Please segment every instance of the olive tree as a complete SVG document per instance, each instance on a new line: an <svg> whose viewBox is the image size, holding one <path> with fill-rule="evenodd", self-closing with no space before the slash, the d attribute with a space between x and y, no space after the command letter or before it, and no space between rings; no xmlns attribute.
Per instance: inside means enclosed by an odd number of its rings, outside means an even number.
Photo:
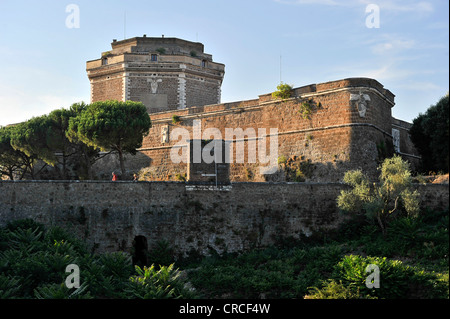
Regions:
<svg viewBox="0 0 450 319"><path fill-rule="evenodd" d="M342 190L337 199L337 205L342 211L349 212L358 212L365 213L368 217L375 218L379 225L383 234L386 234L386 229L388 221L393 215L401 209L405 211L408 215L414 217L418 215L420 202L418 190L413 190L412 184L412 180L409 163L405 161L399 156L385 159L379 169L380 170L379 183L371 183L361 170L352 170L345 173L344 182L352 187L350 190Z"/></svg>

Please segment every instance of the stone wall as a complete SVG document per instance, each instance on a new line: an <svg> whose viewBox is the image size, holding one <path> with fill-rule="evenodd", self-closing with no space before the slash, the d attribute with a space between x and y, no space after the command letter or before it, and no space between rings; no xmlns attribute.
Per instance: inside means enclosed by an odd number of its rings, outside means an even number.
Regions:
<svg viewBox="0 0 450 319"><path fill-rule="evenodd" d="M392 156L392 123L391 110L394 104L394 95L373 79L355 78L305 86L294 90L292 98L284 101L273 99L270 94L261 95L258 99L188 108L188 109L150 114L153 126L145 139L139 153L152 162L146 169L150 180L173 180L177 174L185 174L187 170L187 163L171 163L170 153L174 145L181 146L184 137L173 134L173 140L162 140L163 129L167 128L169 136L181 128L188 132L188 138L193 139L193 128L195 121L199 121L203 133L208 129L217 129L220 133L220 138L226 140L233 149L233 158L236 159L238 140L244 148L244 164L236 161L230 163L230 180L235 181L293 181L292 176L301 175L300 180L319 182L340 182L346 170L360 168L376 179L377 167L384 156L388 155L390 146ZM259 161L260 150L258 142L260 138L259 129L268 134L274 129L277 135L277 157L286 160L281 162L275 174L267 175L260 173L260 168L266 166ZM361 93L370 98L365 114L361 117L358 107L358 101L352 100ZM413 153L414 149L409 142L406 126L401 132L403 153ZM300 107L305 101L311 106L311 115L304 119L299 112ZM128 157L131 170L136 170L139 166L138 158ZM251 161L248 157L249 151L256 153L256 161ZM180 122L172 123L172 115L179 117ZM267 156L270 144L268 135L266 146ZM186 142L184 147L180 147L180 153L188 148ZM236 134L227 137L227 129ZM215 136L201 136L207 140ZM250 131L255 132L254 136L248 136ZM240 136L238 130L243 130Z"/></svg>
<svg viewBox="0 0 450 319"><path fill-rule="evenodd" d="M111 43L112 50L102 53L102 58L86 62L86 69L91 85L91 102L101 101L113 99L124 101L141 101L147 108L149 113L180 109L196 105L197 106L220 103L221 86L225 70L224 64L214 62L211 55L204 52L204 44L191 42L175 38L152 38L144 36Z"/></svg>
<svg viewBox="0 0 450 319"><path fill-rule="evenodd" d="M131 251L133 239L137 236L146 236L150 249L164 239L174 248L177 254L186 256L190 253L205 254L215 251L219 253L240 251L272 244L279 240L292 238L299 239L336 227L343 219L336 206L336 198L344 185L337 183L236 183L226 186L196 185L179 182L109 182L91 181L87 182L73 181L1 181L0 186L0 225L5 225L8 221L29 218L45 224L63 226L81 238L85 239L90 247L96 252L115 251ZM435 208L448 208L449 190L448 185L418 185L425 206Z"/></svg>

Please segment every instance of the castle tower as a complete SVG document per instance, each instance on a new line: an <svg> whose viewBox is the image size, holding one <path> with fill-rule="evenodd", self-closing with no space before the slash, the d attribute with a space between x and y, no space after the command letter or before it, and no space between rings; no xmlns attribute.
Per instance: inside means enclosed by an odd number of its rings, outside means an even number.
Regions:
<svg viewBox="0 0 450 319"><path fill-rule="evenodd" d="M108 100L112 99L122 101L130 100L143 102L149 113L180 109L195 106L201 106L220 103L221 95L221 85L223 80L225 65L212 61L212 55L204 53L204 47L202 43L188 41L176 38L155 37L136 37L119 41L115 40L111 43L112 51L103 52L101 58L87 62L86 67L91 86L91 102Z"/></svg>

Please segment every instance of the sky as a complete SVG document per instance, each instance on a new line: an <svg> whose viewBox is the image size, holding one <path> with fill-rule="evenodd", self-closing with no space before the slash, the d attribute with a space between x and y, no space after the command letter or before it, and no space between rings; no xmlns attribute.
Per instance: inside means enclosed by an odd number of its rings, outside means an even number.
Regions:
<svg viewBox="0 0 450 319"><path fill-rule="evenodd" d="M100 58L102 52L111 50L111 41L145 35L149 37L174 37L203 43L206 53L212 54L214 62L225 63L225 76L222 88L222 103L258 98L261 94L273 92L281 81L296 87L353 77L367 77L376 79L396 96L392 116L410 122L449 92L449 0L443 0L250 0L166 0L162 1L116 0L43 0L39 1L11 0L0 0L0 126L20 122L81 101L90 102L90 87L86 72L86 61Z"/></svg>

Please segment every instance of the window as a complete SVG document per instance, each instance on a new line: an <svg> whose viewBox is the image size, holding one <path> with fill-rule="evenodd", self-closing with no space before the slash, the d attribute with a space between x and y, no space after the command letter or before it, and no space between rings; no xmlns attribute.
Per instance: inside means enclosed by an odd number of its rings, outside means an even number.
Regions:
<svg viewBox="0 0 450 319"><path fill-rule="evenodd" d="M206 67L207 60L206 62L206 60L202 60L202 64L201 62L202 67Z"/></svg>
<svg viewBox="0 0 450 319"><path fill-rule="evenodd" d="M151 60L152 62L156 62L157 60L157 54L151 54Z"/></svg>
<svg viewBox="0 0 450 319"><path fill-rule="evenodd" d="M103 58L102 61L102 65L107 65L108 63L108 62L107 58Z"/></svg>

